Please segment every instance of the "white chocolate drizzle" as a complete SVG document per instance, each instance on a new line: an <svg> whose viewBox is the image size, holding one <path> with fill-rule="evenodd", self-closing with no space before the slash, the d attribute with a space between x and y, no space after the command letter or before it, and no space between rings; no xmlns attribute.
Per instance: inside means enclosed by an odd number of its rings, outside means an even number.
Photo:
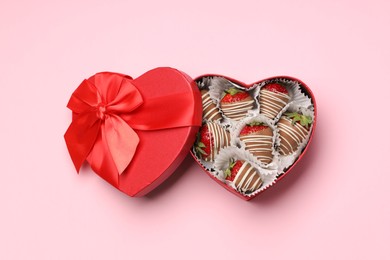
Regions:
<svg viewBox="0 0 390 260"><path fill-rule="evenodd" d="M246 135L240 136L240 138L245 144L246 149L251 153L259 160L264 163L269 163L273 158L272 152L273 140L272 135L258 134L250 134Z"/></svg>
<svg viewBox="0 0 390 260"><path fill-rule="evenodd" d="M290 98L288 94L277 92L270 91L266 89L262 88L260 91L260 114L262 114L271 119L274 119L278 114L286 105Z"/></svg>
<svg viewBox="0 0 390 260"><path fill-rule="evenodd" d="M283 155L287 155L293 153L297 148L300 143L305 139L308 134L309 133L307 129L298 123L293 124L291 120L284 116L283 115L277 125L279 129L281 142L280 143L280 154Z"/></svg>
<svg viewBox="0 0 390 260"><path fill-rule="evenodd" d="M202 98L203 116L205 118L208 120L215 120L219 118L219 111L215 104L213 102L208 92L206 92L202 94ZM209 110L209 111L206 110L210 109Z"/></svg>
<svg viewBox="0 0 390 260"><path fill-rule="evenodd" d="M211 150L210 157L210 161L214 161L216 155L219 153L220 149L229 145L229 139L228 132L224 129L218 124L210 122L208 122L207 125L210 135L211 133L210 140L210 144ZM211 143L211 139L213 139L213 143Z"/></svg>
<svg viewBox="0 0 390 260"><path fill-rule="evenodd" d="M252 99L248 100L245 100L232 103L221 103L221 108L224 114L229 118L233 120L239 120L245 117L248 111L249 110L253 108L255 101Z"/></svg>
<svg viewBox="0 0 390 260"><path fill-rule="evenodd" d="M257 190L262 185L262 181L259 174L248 162L244 162L242 166L240 168L235 177L234 182L236 189L244 193L249 191L250 192Z"/></svg>

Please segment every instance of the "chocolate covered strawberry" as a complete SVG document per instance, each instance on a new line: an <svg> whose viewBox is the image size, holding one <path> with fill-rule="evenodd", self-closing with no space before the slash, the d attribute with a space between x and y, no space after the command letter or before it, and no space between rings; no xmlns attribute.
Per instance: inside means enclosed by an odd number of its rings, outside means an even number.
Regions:
<svg viewBox="0 0 390 260"><path fill-rule="evenodd" d="M245 117L248 111L253 108L254 104L254 99L250 96L248 92L243 91L233 87L226 89L223 97L220 102L222 111L225 115L231 119L235 120L239 120Z"/></svg>
<svg viewBox="0 0 390 260"><path fill-rule="evenodd" d="M209 121L213 121L221 119L222 117L219 110L216 105L211 98L209 94L209 91L204 89L205 90L201 90L202 100L203 114L203 118Z"/></svg>
<svg viewBox="0 0 390 260"><path fill-rule="evenodd" d="M207 122L209 123L204 124L201 129L199 133L197 141L195 145L195 150L197 155L201 158L206 161L214 161L215 156L219 153L220 149L229 145L230 140L230 136L228 132L218 124L211 122Z"/></svg>
<svg viewBox="0 0 390 260"><path fill-rule="evenodd" d="M261 88L259 100L260 104L260 113L273 120L286 105L290 99L289 93L286 88L282 85L278 83L270 83Z"/></svg>
<svg viewBox="0 0 390 260"><path fill-rule="evenodd" d="M280 119L277 126L279 130L280 138L280 142L279 151L281 155L287 155L291 154L296 151L299 145L305 140L309 133L310 127L313 122L311 116L306 116L297 112L292 113L285 113Z"/></svg>
<svg viewBox="0 0 390 260"><path fill-rule="evenodd" d="M252 165L245 161L241 160L237 160L231 159L228 168L224 172L225 176L225 180L233 182L234 187L240 192L245 193L249 193L254 191L260 188L263 182L258 172Z"/></svg>
<svg viewBox="0 0 390 260"><path fill-rule="evenodd" d="M252 122L246 125L245 125L243 129L241 130L239 138L245 145L245 149L251 153L259 160L263 163L266 164L270 163L273 159L272 149L273 145L273 132L271 128L267 125L261 122Z"/></svg>

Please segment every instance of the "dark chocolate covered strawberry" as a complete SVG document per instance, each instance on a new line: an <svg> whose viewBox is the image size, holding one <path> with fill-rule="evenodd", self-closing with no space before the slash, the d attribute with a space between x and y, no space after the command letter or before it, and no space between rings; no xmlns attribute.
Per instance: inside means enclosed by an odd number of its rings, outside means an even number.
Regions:
<svg viewBox="0 0 390 260"><path fill-rule="evenodd" d="M252 122L244 126L240 133L239 137L241 141L245 143L245 149L251 153L259 160L263 163L267 164L271 162L273 158L272 150L273 144L273 132L271 128L267 125L261 122Z"/></svg>
<svg viewBox="0 0 390 260"><path fill-rule="evenodd" d="M201 129L199 133L197 141L195 145L195 150L198 156L199 157L206 161L214 161L215 156L219 153L220 149L229 145L230 140L230 136L228 132L218 124L211 122L207 122L209 123L204 124Z"/></svg>
<svg viewBox="0 0 390 260"><path fill-rule="evenodd" d="M231 159L228 168L224 172L225 176L225 180L233 182L234 187L240 192L245 193L249 193L254 191L260 188L263 182L257 170L249 163L245 161L241 160L237 160Z"/></svg>
<svg viewBox="0 0 390 260"><path fill-rule="evenodd" d="M203 118L209 121L213 121L221 119L222 117L219 110L216 105L211 98L209 94L209 91L204 89L205 90L201 90L202 100L203 114Z"/></svg>
<svg viewBox="0 0 390 260"><path fill-rule="evenodd" d="M292 113L285 113L280 119L277 126L279 130L280 138L280 142L279 151L281 155L287 155L292 154L309 134L310 127L313 122L311 116L306 116L297 112Z"/></svg>
<svg viewBox="0 0 390 260"><path fill-rule="evenodd" d="M261 88L259 100L260 104L260 113L273 120L286 105L290 99L289 93L286 88L282 85L278 83L270 83Z"/></svg>
<svg viewBox="0 0 390 260"><path fill-rule="evenodd" d="M222 111L225 115L231 119L235 120L239 120L245 117L248 111L253 108L254 104L254 99L250 96L248 92L243 91L233 87L226 89L223 97L220 102Z"/></svg>

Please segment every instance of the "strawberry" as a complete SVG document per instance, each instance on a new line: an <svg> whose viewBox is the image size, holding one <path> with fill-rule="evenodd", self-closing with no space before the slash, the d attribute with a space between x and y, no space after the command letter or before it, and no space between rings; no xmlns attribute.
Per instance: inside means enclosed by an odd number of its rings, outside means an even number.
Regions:
<svg viewBox="0 0 390 260"><path fill-rule="evenodd" d="M244 162L240 160L237 161L231 160L228 168L224 171L225 175L225 179L229 181L233 181L239 170L242 166Z"/></svg>
<svg viewBox="0 0 390 260"><path fill-rule="evenodd" d="M234 186L239 192L247 194L255 191L261 187L263 183L263 181L257 170L249 163L245 161L231 159L228 167L224 172L225 176L225 180L232 182Z"/></svg>
<svg viewBox="0 0 390 260"><path fill-rule="evenodd" d="M281 155L289 155L296 151L299 146L305 139L308 135L310 126L312 123L312 118L309 116L305 116L297 112L291 113L286 113L282 116L277 124L279 130L280 138L279 151Z"/></svg>
<svg viewBox="0 0 390 260"><path fill-rule="evenodd" d="M212 135L210 134L207 123L201 129L199 133L198 134L198 138L197 142L195 146L195 149L199 157L201 157L204 159L205 159L210 156L211 152L211 144L212 146L214 140Z"/></svg>
<svg viewBox="0 0 390 260"><path fill-rule="evenodd" d="M240 136L247 135L251 134L258 133L263 130L268 128L270 127L261 122L252 122L248 124L241 130L240 135Z"/></svg>
<svg viewBox="0 0 390 260"><path fill-rule="evenodd" d="M222 117L219 111L219 110L214 102L211 98L209 94L209 91L205 89L204 88L201 92L202 98L203 118L209 121L216 121L222 119Z"/></svg>
<svg viewBox="0 0 390 260"><path fill-rule="evenodd" d="M252 96L250 96L248 92L243 91L233 87L225 90L225 94L221 100L221 109L225 116L233 120L240 120L244 118L247 114L249 110L253 109L255 102Z"/></svg>
<svg viewBox="0 0 390 260"><path fill-rule="evenodd" d="M199 157L206 161L214 161L215 156L218 154L220 149L224 147L229 145L230 140L230 136L228 132L222 127L218 123L208 122L203 125L198 135L197 141L195 144L195 151L198 157Z"/></svg>
<svg viewBox="0 0 390 260"><path fill-rule="evenodd" d="M232 87L226 90L225 89L225 94L221 100L221 103L232 103L236 102L241 101L248 98L249 97L249 93L243 91Z"/></svg>
<svg viewBox="0 0 390 260"><path fill-rule="evenodd" d="M259 160L263 163L266 164L270 163L273 159L273 133L272 129L268 126L261 122L255 122L248 124L241 130L240 135L240 139L245 145L245 149L251 153Z"/></svg>
<svg viewBox="0 0 390 260"><path fill-rule="evenodd" d="M285 87L277 83L271 83L269 84L265 86L264 85L264 89L277 93L277 92L281 93L288 94L288 92Z"/></svg>
<svg viewBox="0 0 390 260"><path fill-rule="evenodd" d="M271 83L261 88L260 93L259 99L260 107L260 113L272 120L274 119L287 104L289 102L290 98L289 94L286 88L282 85L278 83Z"/></svg>

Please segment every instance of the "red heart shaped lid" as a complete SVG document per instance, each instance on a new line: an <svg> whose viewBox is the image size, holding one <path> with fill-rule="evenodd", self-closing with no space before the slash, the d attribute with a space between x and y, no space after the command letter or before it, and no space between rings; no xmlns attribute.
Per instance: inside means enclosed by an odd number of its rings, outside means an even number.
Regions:
<svg viewBox="0 0 390 260"><path fill-rule="evenodd" d="M78 171L83 162L87 161L98 175L123 192L131 196L143 196L155 188L171 175L180 164L188 153L195 140L196 134L201 124L202 108L200 93L196 84L189 76L182 72L171 68L155 68L135 79L122 74L107 72L99 73L82 82L72 95L68 105L73 113L73 120L65 134L65 138L69 152Z"/></svg>

